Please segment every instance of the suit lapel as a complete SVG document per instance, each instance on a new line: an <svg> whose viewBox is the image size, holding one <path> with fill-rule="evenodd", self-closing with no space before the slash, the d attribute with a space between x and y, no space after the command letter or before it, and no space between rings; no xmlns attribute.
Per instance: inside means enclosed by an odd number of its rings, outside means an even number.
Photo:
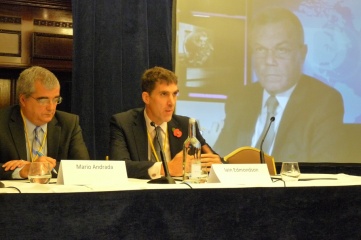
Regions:
<svg viewBox="0 0 361 240"><path fill-rule="evenodd" d="M61 131L61 127L58 125L57 124L58 122L55 116L54 117L48 124L47 127L47 155L57 159L62 156L58 156L59 152L58 149L62 149L63 148L59 148L60 143Z"/></svg>
<svg viewBox="0 0 361 240"><path fill-rule="evenodd" d="M137 151L135 151L139 153L139 159L148 159L148 138L146 124L144 116L144 109L141 110L134 115L133 127L132 128L134 138L133 141L135 147L136 145Z"/></svg>
<svg viewBox="0 0 361 240"><path fill-rule="evenodd" d="M249 99L254 99L254 101L250 103L251 102L243 102L241 103L245 105L244 106L243 108L241 107L240 109L244 109L246 109L239 113L243 116L239 119L241 119L237 125L239 125L242 131L238 131L244 133L244 135L240 134L238 134L238 142L237 140L239 146L251 146L252 142L252 138L254 134L256 122L261 110L263 90L258 83L255 87L254 91L251 91L244 94L249 94L254 95L248 98Z"/></svg>
<svg viewBox="0 0 361 240"><path fill-rule="evenodd" d="M291 125L295 122L295 119L299 118L299 114L304 114L301 110L305 108L305 100L302 96L307 96L307 89L303 80L301 79L291 95L285 109L280 123L278 129L274 144L274 150L273 155L274 155L278 154L277 150L283 148L281 147L288 143L286 141L285 143L282 139L287 139L283 137L284 138L281 139L276 137L279 136L286 136L289 130L288 130ZM300 109L296 112L295 109Z"/></svg>
<svg viewBox="0 0 361 240"><path fill-rule="evenodd" d="M188 135L187 131L187 127L182 126L180 123L173 118L168 123L168 135L170 150L172 160L173 158L179 151L179 146L183 146L183 144ZM182 136L180 137L175 137L173 134L173 130L175 129L180 129L182 132Z"/></svg>
<svg viewBox="0 0 361 240"><path fill-rule="evenodd" d="M24 123L20 113L20 109L19 107L14 109L11 116L11 120L9 124L10 131L17 151L20 158L26 160L27 158L26 145L26 141L24 129Z"/></svg>

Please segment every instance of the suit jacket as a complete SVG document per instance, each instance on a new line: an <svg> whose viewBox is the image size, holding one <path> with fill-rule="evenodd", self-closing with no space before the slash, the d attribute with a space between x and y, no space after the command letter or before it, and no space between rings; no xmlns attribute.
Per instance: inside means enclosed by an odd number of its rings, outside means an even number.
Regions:
<svg viewBox="0 0 361 240"><path fill-rule="evenodd" d="M274 144L272 155L276 161L321 162L339 162L343 155L343 120L344 110L342 97L336 90L313 78L303 75L293 92L287 104L280 122ZM222 155L226 155L235 149L242 146L250 146L254 132L257 119L261 111L263 89L259 83L255 83L244 87L237 94L230 96L226 104L226 115L224 126L216 143L214 149Z"/></svg>
<svg viewBox="0 0 361 240"><path fill-rule="evenodd" d="M139 108L112 115L110 122L110 159L115 160L125 160L126 164L128 177L133 178L149 178L148 169L155 163L148 160L148 142L146 122L144 116L144 108ZM183 144L188 136L188 132L189 118L184 116L174 115L168 123L168 134L171 156L172 158L183 149ZM206 144L206 142L199 131L198 126L196 126L196 136L202 146ZM173 135L173 129L178 129L182 132L182 136L179 138Z"/></svg>
<svg viewBox="0 0 361 240"><path fill-rule="evenodd" d="M65 159L83 160L90 159L89 154L83 139L81 129L79 125L79 117L76 115L60 111L57 110L52 120L47 124L47 156L55 159L58 161ZM20 111L19 105L16 105L0 110L0 161L4 163L11 160L27 159L26 144L26 138L24 132L24 123ZM11 179L12 170L6 172L1 169L0 174L0 179Z"/></svg>

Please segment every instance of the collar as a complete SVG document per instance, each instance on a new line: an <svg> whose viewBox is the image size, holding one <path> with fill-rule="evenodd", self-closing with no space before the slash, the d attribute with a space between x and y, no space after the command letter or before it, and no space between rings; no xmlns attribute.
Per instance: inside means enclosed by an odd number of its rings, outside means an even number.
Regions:
<svg viewBox="0 0 361 240"><path fill-rule="evenodd" d="M26 118L24 114L22 114L22 115L24 119L24 121L26 125L26 130L27 128L29 132L28 134L34 133L33 132L34 130L37 126L32 123L31 121ZM46 132L47 130L47 123L44 124L40 126L42 128L43 132Z"/></svg>
<svg viewBox="0 0 361 240"><path fill-rule="evenodd" d="M281 93L275 95L276 98L278 102L280 107L284 110L289 99L297 85L297 84L295 85L289 89ZM262 108L263 108L267 107L265 105L267 100L271 95L264 89L263 92Z"/></svg>
<svg viewBox="0 0 361 240"><path fill-rule="evenodd" d="M148 133L152 133L155 129L150 123L152 122L151 120L146 113L145 108L144 110L144 116L146 123L146 125ZM161 127L164 133L168 132L167 131L167 122L163 122L163 123L159 125L157 125Z"/></svg>

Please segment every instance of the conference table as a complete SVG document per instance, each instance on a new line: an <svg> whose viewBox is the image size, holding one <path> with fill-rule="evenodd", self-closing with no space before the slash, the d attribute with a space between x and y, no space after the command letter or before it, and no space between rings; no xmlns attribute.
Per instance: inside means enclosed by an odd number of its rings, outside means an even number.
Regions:
<svg viewBox="0 0 361 240"><path fill-rule="evenodd" d="M36 184L23 180L2 181L6 188L0 188L1 224L0 239L229 239L361 239L361 177L342 174L302 174L299 181L286 183L277 178L268 184L259 185L225 184L221 183L185 184L178 180L175 184L148 184L147 180L129 179L126 184L101 186L91 185L78 186L57 184L54 178L50 184Z"/></svg>

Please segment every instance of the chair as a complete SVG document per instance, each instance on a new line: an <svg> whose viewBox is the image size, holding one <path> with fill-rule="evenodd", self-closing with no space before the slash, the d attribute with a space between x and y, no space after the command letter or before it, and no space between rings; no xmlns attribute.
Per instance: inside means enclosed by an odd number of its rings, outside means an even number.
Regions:
<svg viewBox="0 0 361 240"><path fill-rule="evenodd" d="M224 157L225 161L231 164L256 164L260 163L260 150L256 148L255 148L247 146L245 147L241 147L235 150ZM270 175L277 175L274 159L271 155L264 154L265 161L267 165Z"/></svg>

